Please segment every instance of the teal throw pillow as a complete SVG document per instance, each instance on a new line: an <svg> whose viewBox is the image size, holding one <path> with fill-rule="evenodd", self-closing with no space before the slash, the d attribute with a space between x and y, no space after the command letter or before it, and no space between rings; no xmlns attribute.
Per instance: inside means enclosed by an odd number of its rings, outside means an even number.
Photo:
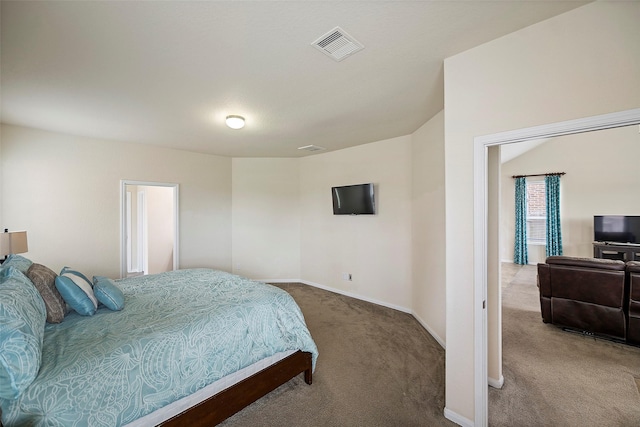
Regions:
<svg viewBox="0 0 640 427"><path fill-rule="evenodd" d="M10 254L2 264L1 267L5 269L9 267L14 267L20 271L25 274L31 265L32 261L20 255L16 254Z"/></svg>
<svg viewBox="0 0 640 427"><path fill-rule="evenodd" d="M111 310L118 311L124 309L124 294L117 286L113 280L109 278L101 276L93 276L93 290L97 300Z"/></svg>
<svg viewBox="0 0 640 427"><path fill-rule="evenodd" d="M55 282L56 288L66 303L75 311L80 315L91 316L97 311L98 302L95 296L90 282L75 274L70 272L66 272L56 277Z"/></svg>
<svg viewBox="0 0 640 427"><path fill-rule="evenodd" d="M46 309L43 301L34 285L15 267L11 266L0 271L0 397L6 399L17 399L36 377L40 368L46 313Z"/></svg>

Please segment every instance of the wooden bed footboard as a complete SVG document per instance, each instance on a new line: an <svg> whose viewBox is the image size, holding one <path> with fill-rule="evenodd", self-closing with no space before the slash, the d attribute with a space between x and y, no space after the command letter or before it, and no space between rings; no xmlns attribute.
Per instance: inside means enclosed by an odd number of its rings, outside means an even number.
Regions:
<svg viewBox="0 0 640 427"><path fill-rule="evenodd" d="M267 394L304 371L304 379L307 384L312 384L312 355L308 352L297 351L297 352L266 368L171 418L158 425L165 427L188 425L192 427L203 426L203 427L216 425Z"/></svg>

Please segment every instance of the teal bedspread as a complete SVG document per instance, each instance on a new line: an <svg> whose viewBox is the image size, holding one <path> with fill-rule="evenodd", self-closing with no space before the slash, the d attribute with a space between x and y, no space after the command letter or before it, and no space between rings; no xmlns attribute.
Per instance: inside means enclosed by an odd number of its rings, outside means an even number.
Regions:
<svg viewBox="0 0 640 427"><path fill-rule="evenodd" d="M125 424L192 393L225 376L277 352L296 349L312 352L314 368L318 350L307 328L300 309L289 294L275 287L218 271L203 269L192 269L126 279L118 282L125 295L125 309L119 312L110 311L102 306L92 318L70 313L61 324L46 324L41 369L36 379L17 400L0 399L3 423L7 426L117 426Z"/></svg>

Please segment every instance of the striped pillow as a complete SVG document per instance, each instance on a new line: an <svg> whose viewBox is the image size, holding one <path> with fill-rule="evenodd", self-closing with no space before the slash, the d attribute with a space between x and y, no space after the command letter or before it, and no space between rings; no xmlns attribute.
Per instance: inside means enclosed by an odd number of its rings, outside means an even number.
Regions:
<svg viewBox="0 0 640 427"><path fill-rule="evenodd" d="M61 273L63 273L55 278L55 285L65 302L75 311L80 315L91 316L97 311L98 302L94 294L91 283L85 276L74 271L65 271L66 267Z"/></svg>

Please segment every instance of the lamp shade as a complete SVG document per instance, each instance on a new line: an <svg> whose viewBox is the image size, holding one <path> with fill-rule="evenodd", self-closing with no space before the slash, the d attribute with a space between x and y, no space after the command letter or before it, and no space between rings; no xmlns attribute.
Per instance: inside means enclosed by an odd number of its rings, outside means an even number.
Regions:
<svg viewBox="0 0 640 427"><path fill-rule="evenodd" d="M27 235L27 231L18 231L14 232L10 232L0 233L0 250L2 256L6 255L24 253L28 251Z"/></svg>

